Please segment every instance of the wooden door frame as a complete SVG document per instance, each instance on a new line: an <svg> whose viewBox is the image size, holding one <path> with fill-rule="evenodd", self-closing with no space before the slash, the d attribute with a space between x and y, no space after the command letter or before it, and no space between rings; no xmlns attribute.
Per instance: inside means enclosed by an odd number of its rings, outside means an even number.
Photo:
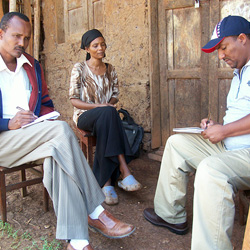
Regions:
<svg viewBox="0 0 250 250"><path fill-rule="evenodd" d="M158 0L150 1L149 2L149 42L149 67L150 93L151 115L151 148L154 149L159 147L162 145L161 136L161 115L160 108L161 110L160 99L160 82L159 59L159 44L158 21Z"/></svg>
<svg viewBox="0 0 250 250"><path fill-rule="evenodd" d="M160 44L159 37L159 14L158 0L149 1L149 34L150 32L149 41L149 70L150 90L151 118L151 148L154 149L159 147L163 145L161 133L162 128L161 119L161 102L160 91L161 81L160 74L164 72L160 72L160 67L159 44ZM210 54L201 56L207 56L207 60L214 63L209 63L209 73L208 77L209 87L209 101L208 105L210 110L214 115L213 118L216 119L218 118L218 98L215 97L218 96L218 75L224 75L226 70L222 70L223 72L218 71L218 58L216 53L212 53ZM220 0L215 0L210 2L209 16L210 22L207 28L209 28L209 34L212 34L215 24L219 21L220 17L220 13L219 6ZM207 38L203 36L202 39L202 43L206 43ZM187 2L182 1L182 5ZM191 0L187 1L190 2Z"/></svg>

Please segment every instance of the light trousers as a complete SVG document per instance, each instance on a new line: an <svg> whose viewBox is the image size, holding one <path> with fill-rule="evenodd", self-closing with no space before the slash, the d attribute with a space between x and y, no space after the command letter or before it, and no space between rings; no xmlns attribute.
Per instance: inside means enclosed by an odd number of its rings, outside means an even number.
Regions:
<svg viewBox="0 0 250 250"><path fill-rule="evenodd" d="M98 184L79 146L76 136L66 122L60 121L46 121L23 129L5 131L0 133L0 166L11 167L30 162L36 161L40 159L44 159L44 173L43 182L52 200L57 220L56 239L89 239L88 230L88 215L99 205L103 202L105 197Z"/></svg>
<svg viewBox="0 0 250 250"><path fill-rule="evenodd" d="M154 203L155 213L166 221L173 224L183 223L187 220L186 209L186 196L189 173L196 171L194 187L193 222L191 250L233 250L231 242L235 211L234 196L238 189L250 189L250 148L232 151L226 151L222 143L213 144L203 138L199 135L183 134L176 134L169 138L165 148L155 195Z"/></svg>

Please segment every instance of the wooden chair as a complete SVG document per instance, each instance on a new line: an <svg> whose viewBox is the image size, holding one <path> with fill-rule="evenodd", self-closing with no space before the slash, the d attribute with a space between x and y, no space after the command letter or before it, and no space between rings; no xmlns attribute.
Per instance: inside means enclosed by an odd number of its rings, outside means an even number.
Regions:
<svg viewBox="0 0 250 250"><path fill-rule="evenodd" d="M247 222L244 235L242 250L250 250L250 216L248 211L248 213Z"/></svg>
<svg viewBox="0 0 250 250"><path fill-rule="evenodd" d="M29 163L31 164L26 164L19 166L11 168L1 167L0 165L0 203L1 217L3 222L7 222L6 196L6 192L18 189L21 189L23 197L27 195L27 186L34 185L40 183L42 183L43 176L43 172L33 168L39 166L39 165ZM7 184L5 178L7 174L10 174L19 171L20 173L20 182ZM48 201L49 197L46 189L44 187L43 189L43 196L44 202L43 207L45 212L48 211ZM34 173L40 176L27 180L26 179L26 169L34 170L33 171Z"/></svg>
<svg viewBox="0 0 250 250"><path fill-rule="evenodd" d="M93 160L94 146L96 146L96 137L94 137L91 133L91 132L79 129L76 125L74 125L75 127L77 137L79 138L80 146L88 162L91 167L93 166Z"/></svg>
<svg viewBox="0 0 250 250"><path fill-rule="evenodd" d="M245 225L248 212L250 203L250 190L239 190L239 219L240 225Z"/></svg>

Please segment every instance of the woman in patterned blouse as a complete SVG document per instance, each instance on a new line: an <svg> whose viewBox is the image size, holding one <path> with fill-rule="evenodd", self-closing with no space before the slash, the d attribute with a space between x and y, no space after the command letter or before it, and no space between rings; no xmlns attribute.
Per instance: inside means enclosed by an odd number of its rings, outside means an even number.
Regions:
<svg viewBox="0 0 250 250"><path fill-rule="evenodd" d="M94 29L86 32L82 37L82 41L81 48L87 51L86 61L80 63L76 63L72 69L70 85L70 100L74 107L74 121L80 129L91 131L96 136L97 142L93 170L94 174L106 197L105 202L111 205L118 204L118 197L115 191L114 186L120 175L122 180L118 181L118 186L127 191L135 191L141 189L141 184L131 174L127 164L132 160L133 156L119 115L115 105L118 101L119 89L117 75L114 67L110 64L102 62L105 55L106 45L105 40L100 31Z"/></svg>

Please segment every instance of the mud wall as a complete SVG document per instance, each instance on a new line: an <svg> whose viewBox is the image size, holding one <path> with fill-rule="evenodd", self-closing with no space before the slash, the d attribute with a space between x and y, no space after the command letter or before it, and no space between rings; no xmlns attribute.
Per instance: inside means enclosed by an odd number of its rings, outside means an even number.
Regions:
<svg viewBox="0 0 250 250"><path fill-rule="evenodd" d="M80 49L80 44L81 36L87 29L96 28L100 29L103 33L107 43L107 51L105 60L115 66L119 78L120 94L118 106L127 109L131 114L135 121L141 125L145 129L144 144L144 150L150 150L150 94L149 71L149 38L148 15L148 5L147 0L128 0L124 1L106 0L95 1L91 0L73 0L69 1L59 0L43 0L42 5L43 25L45 38L43 52L43 58L45 74L51 97L53 100L56 108L61 114L61 119L67 121L72 127L72 122L73 108L68 97L68 93L71 70L74 64L85 59L85 52Z"/></svg>

